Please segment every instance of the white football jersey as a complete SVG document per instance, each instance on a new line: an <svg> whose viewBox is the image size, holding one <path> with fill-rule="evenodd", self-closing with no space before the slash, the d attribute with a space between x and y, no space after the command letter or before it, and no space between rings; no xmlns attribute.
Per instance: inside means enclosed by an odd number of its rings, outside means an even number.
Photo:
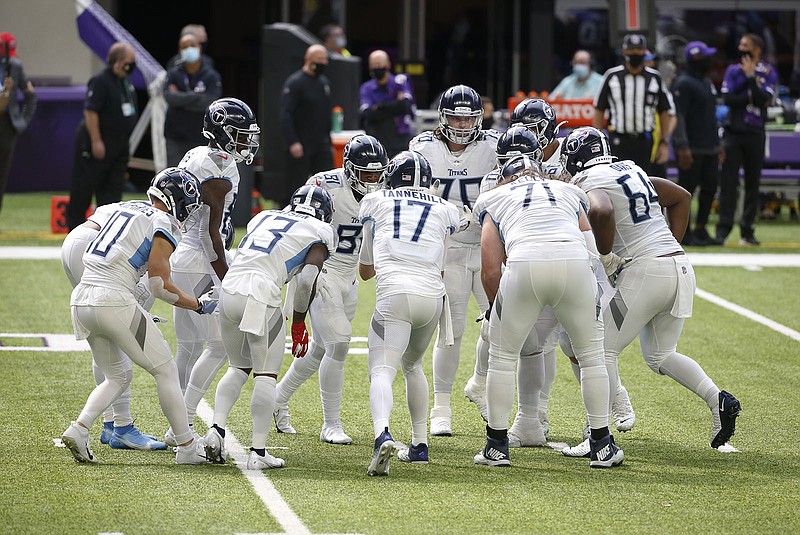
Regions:
<svg viewBox="0 0 800 535"><path fill-rule="evenodd" d="M442 297L446 293L442 275L447 237L459 228L459 210L452 204L424 189L403 187L378 191L365 196L361 203L360 218L368 227L364 239L372 242L362 248L361 261L366 264L373 264L376 272L376 299L398 294L412 294L427 297Z"/></svg>
<svg viewBox="0 0 800 535"><path fill-rule="evenodd" d="M96 207L94 212L91 216L87 219L97 224L102 228L114 213L116 211L115 204L111 204L109 205L103 205Z"/></svg>
<svg viewBox="0 0 800 535"><path fill-rule="evenodd" d="M540 255L533 255L535 246L553 242L575 242L582 246L581 258L588 258L585 246L585 240L579 228L579 213L587 202L587 195L576 187L568 183L539 180L526 176L482 194L474 207L481 221L488 215L497 225L505 245L505 249L509 260L524 260L539 259Z"/></svg>
<svg viewBox="0 0 800 535"><path fill-rule="evenodd" d="M319 173L309 178L306 184L320 186L330 193L334 202L334 212L331 224L338 237L338 246L325 263L325 267L345 277L353 277L357 267L362 238L362 225L359 215L359 203L356 199L342 168Z"/></svg>
<svg viewBox="0 0 800 535"><path fill-rule="evenodd" d="M577 174L572 182L586 192L596 189L601 189L607 193L614 207L616 229L612 251L622 257L654 257L682 250L669 229L663 215L656 190L646 173L632 161L626 160L609 164L596 165Z"/></svg>
<svg viewBox="0 0 800 535"><path fill-rule="evenodd" d="M224 204L224 210L220 228L223 244L228 237L228 233L233 232L233 225L229 222L237 195L240 178L237 166L233 156L222 150L206 146L198 146L188 151L177 166L191 172L202 183L212 179L222 179L231 182L231 188L226 194ZM203 247L199 232L199 225L187 225L187 229L181 242L181 247L202 251Z"/></svg>
<svg viewBox="0 0 800 535"><path fill-rule="evenodd" d="M241 242L236 255L222 283L222 289L231 294L249 295L271 307L281 307L281 291L284 285L291 280L304 264L305 258L313 244L322 243L331 254L336 249L336 237L331 225L307 215L289 211L268 210L260 213L250 220L247 226L247 233Z"/></svg>
<svg viewBox="0 0 800 535"><path fill-rule="evenodd" d="M115 290L131 292L136 284L147 269L150 252L156 233L168 240L177 248L180 233L177 228L177 222L165 212L154 207L147 201L131 201L113 204L103 208L105 212L113 210L109 217L83 255L84 271L81 282L87 284Z"/></svg>
<svg viewBox="0 0 800 535"><path fill-rule="evenodd" d="M480 192L480 185L484 175L496 167L497 161L495 152L499 133L493 130L484 130L478 140L472 142L460 153L452 153L444 140L437 139L432 132L424 132L416 136L409 144L410 149L421 153L430 163L434 179L440 180L439 196L460 208L466 206L472 208ZM479 229L470 228L453 236L453 241L470 244L480 244L480 233Z"/></svg>

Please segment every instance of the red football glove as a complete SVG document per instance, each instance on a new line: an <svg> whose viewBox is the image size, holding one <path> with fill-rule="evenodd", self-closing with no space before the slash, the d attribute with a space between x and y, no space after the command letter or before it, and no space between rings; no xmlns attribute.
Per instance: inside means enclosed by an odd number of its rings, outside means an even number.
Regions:
<svg viewBox="0 0 800 535"><path fill-rule="evenodd" d="M291 327L292 343L292 353L295 358L300 358L304 357L308 349L309 343L309 337L305 323L293 323Z"/></svg>

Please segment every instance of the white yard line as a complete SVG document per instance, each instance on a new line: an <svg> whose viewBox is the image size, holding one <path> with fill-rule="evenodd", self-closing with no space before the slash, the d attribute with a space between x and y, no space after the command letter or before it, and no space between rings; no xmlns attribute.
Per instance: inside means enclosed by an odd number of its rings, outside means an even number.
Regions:
<svg viewBox="0 0 800 535"><path fill-rule="evenodd" d="M753 311L719 297L697 287L696 296L701 298L767 327L790 338L800 342L800 332L783 325Z"/></svg>

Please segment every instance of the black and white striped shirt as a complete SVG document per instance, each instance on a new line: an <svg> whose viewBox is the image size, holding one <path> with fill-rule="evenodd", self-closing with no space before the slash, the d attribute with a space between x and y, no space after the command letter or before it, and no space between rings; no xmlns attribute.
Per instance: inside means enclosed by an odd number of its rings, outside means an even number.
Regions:
<svg viewBox="0 0 800 535"><path fill-rule="evenodd" d="M630 74L622 64L607 70L604 75L600 91L595 99L594 107L602 111L609 110L609 130L621 134L640 134L651 132L655 127L656 114L663 111L669 111L671 115L675 115L675 108L671 94L667 89L658 71L645 67L642 72L636 75Z"/></svg>

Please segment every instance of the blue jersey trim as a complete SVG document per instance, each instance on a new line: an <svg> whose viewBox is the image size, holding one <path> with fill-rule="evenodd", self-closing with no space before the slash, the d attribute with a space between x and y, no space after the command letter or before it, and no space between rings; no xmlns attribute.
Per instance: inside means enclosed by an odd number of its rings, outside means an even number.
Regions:
<svg viewBox="0 0 800 535"><path fill-rule="evenodd" d="M293 257L287 260L285 263L287 274L291 274L293 270L303 264L308 252L312 246L318 243L324 243L320 240L312 242L299 252Z"/></svg>
<svg viewBox="0 0 800 535"><path fill-rule="evenodd" d="M147 264L152 246L152 241L146 238L145 239L135 252L132 257L128 259L128 262L137 272Z"/></svg>
<svg viewBox="0 0 800 535"><path fill-rule="evenodd" d="M154 236L157 234L161 234L165 238L173 245L173 248L177 248L177 240L173 237L171 233L165 229L159 227L155 229Z"/></svg>

